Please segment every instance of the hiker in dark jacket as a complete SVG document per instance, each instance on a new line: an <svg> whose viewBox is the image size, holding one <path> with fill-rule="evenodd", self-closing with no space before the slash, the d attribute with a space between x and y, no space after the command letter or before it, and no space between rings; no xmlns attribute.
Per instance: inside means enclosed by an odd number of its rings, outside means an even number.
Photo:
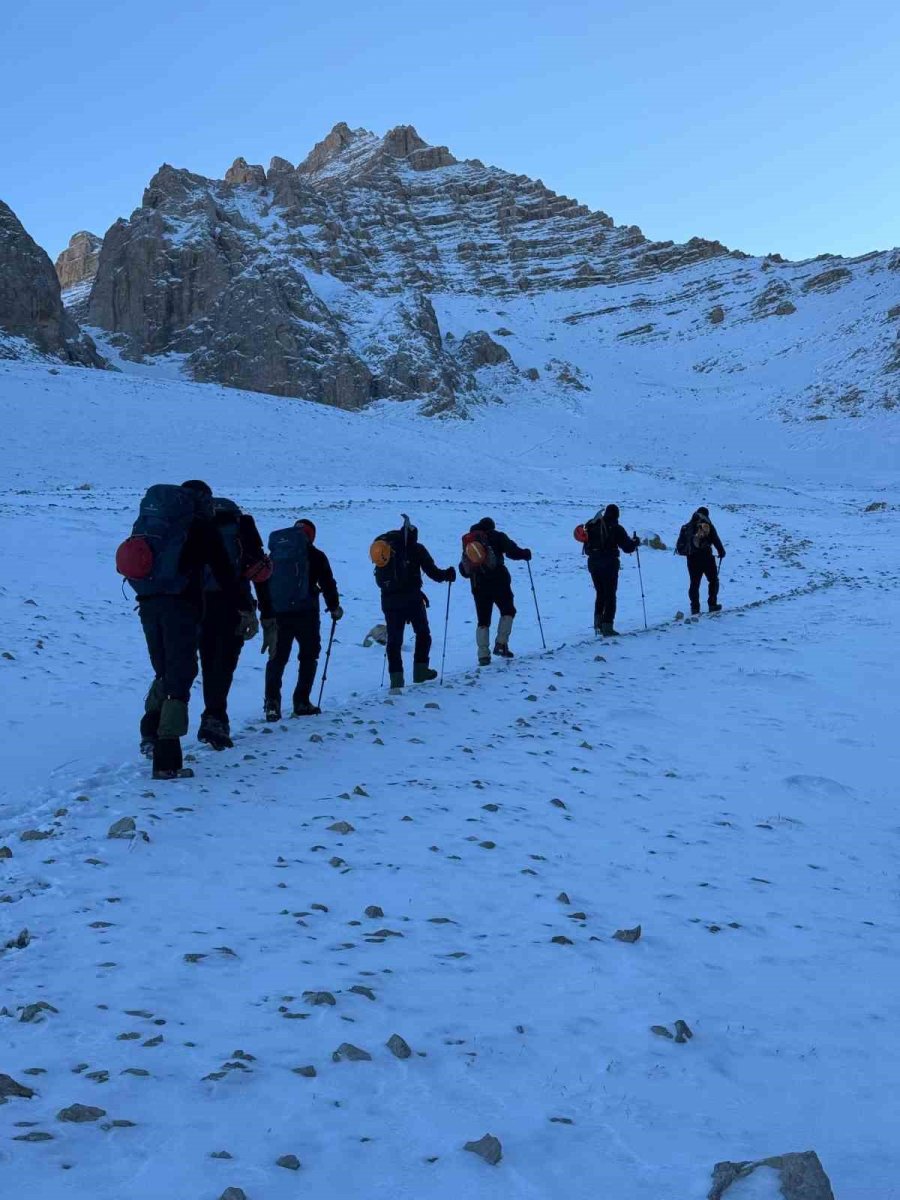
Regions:
<svg viewBox="0 0 900 1200"><path fill-rule="evenodd" d="M718 603L719 585L719 572L713 551L718 554L720 560L725 557L726 551L714 525L711 521L707 507L699 507L679 534L677 550L686 555L689 575L689 597L692 616L700 614L700 587L704 576L708 582L708 608L710 612L720 611L722 606Z"/></svg>
<svg viewBox="0 0 900 1200"><path fill-rule="evenodd" d="M191 480L180 486L192 497L195 509L178 561L178 572L186 581L178 593L152 591L152 584L138 595L139 613L155 678L146 697L144 714L140 728L142 753L152 758L154 779L171 779L192 775L192 771L184 768L180 738L188 731L188 705L191 687L196 676L199 632L203 611L205 574L208 568L226 600L243 620L243 600L235 571L212 517L212 491L203 481Z"/></svg>
<svg viewBox="0 0 900 1200"><path fill-rule="evenodd" d="M532 556L530 549L520 547L502 531L497 531L493 518L487 517L473 525L463 539L463 552L460 564L460 574L469 579L475 604L477 625L476 640L479 666L489 665L491 661L490 630L493 608L497 608L499 615L497 634L493 651L494 655L512 659L513 654L508 645L516 612L509 570L505 563L506 556L512 560L530 561Z"/></svg>
<svg viewBox="0 0 900 1200"><path fill-rule="evenodd" d="M587 538L584 547L589 569L596 592L594 615L594 630L605 636L619 636L614 627L617 604L617 593L620 565L620 550L630 555L639 547L640 541L636 534L630 538L619 523L620 511L616 504L609 504L602 513L598 512L592 520L585 523L584 528Z"/></svg>
<svg viewBox="0 0 900 1200"><path fill-rule="evenodd" d="M422 572L434 581L452 583L456 578L455 568L439 569L430 554L418 539L418 531L405 515L402 528L382 535L371 547L370 554L375 564L375 578L381 590L381 601L387 629L386 651L391 690L404 687L402 648L405 626L410 623L415 635L413 678L417 684L437 678L437 672L429 666L432 641L427 613L428 602L423 590Z"/></svg>
<svg viewBox="0 0 900 1200"><path fill-rule="evenodd" d="M213 518L238 579L238 602L222 590L211 571L206 572L203 616L200 629L199 648L204 704L198 735L199 740L217 751L232 747L227 706L230 689L244 642L253 639L259 630L255 601L251 591L251 580L258 597L268 594L267 578L271 570L255 520L229 499L217 496L213 501Z"/></svg>
<svg viewBox="0 0 900 1200"><path fill-rule="evenodd" d="M265 675L265 719L270 722L281 720L281 695L283 674L296 640L298 647L298 679L293 693L292 710L295 717L318 715L321 709L310 701L321 649L320 596L324 598L326 608L335 623L343 617L337 585L327 556L315 546L316 526L309 518L296 521L294 528L302 532L307 540L305 548L306 577L302 582L302 591L298 600L282 584L279 573L284 569L281 561L273 555L274 572L267 592L259 594L263 631L263 652L269 655Z"/></svg>

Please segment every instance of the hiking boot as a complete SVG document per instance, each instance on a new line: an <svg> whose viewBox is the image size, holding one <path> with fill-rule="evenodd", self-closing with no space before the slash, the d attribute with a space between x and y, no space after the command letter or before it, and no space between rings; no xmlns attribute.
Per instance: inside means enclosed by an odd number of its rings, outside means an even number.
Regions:
<svg viewBox="0 0 900 1200"><path fill-rule="evenodd" d="M722 605L716 602L715 603L711 602L708 606L709 612L712 613L718 612L722 610Z"/></svg>
<svg viewBox="0 0 900 1200"><path fill-rule="evenodd" d="M478 666L483 667L491 664L492 660L490 653L489 652L487 656L479 655L478 660Z"/></svg>
<svg viewBox="0 0 900 1200"><path fill-rule="evenodd" d="M151 737L142 737L140 744L140 751L141 755L149 759L153 759L156 743L156 739Z"/></svg>
<svg viewBox="0 0 900 1200"><path fill-rule="evenodd" d="M405 682L404 674L401 670L400 672L390 672L390 691L394 693L402 692Z"/></svg>
<svg viewBox="0 0 900 1200"><path fill-rule="evenodd" d="M172 781L194 777L194 772L191 768L183 767L177 770L154 769L152 773L152 779L158 781Z"/></svg>
<svg viewBox="0 0 900 1200"><path fill-rule="evenodd" d="M264 718L266 722L273 723L281 720L281 710L280 703L272 700L266 700L264 706Z"/></svg>
<svg viewBox="0 0 900 1200"><path fill-rule="evenodd" d="M320 715L322 709L308 701L294 702L293 709L293 717L301 717L315 715Z"/></svg>
<svg viewBox="0 0 900 1200"><path fill-rule="evenodd" d="M612 623L607 622L602 624L601 625L601 634L605 637L616 637L620 636L619 632L614 627Z"/></svg>
<svg viewBox="0 0 900 1200"><path fill-rule="evenodd" d="M512 659L514 655L507 645L497 642L494 647L493 654L496 656L508 659Z"/></svg>
<svg viewBox="0 0 900 1200"><path fill-rule="evenodd" d="M695 606L691 605L691 616L699 616L701 611L699 605Z"/></svg>
<svg viewBox="0 0 900 1200"><path fill-rule="evenodd" d="M233 748L233 742L230 737L230 732L227 723L217 718L203 716L198 732L198 740L208 745L215 751L221 751L225 749Z"/></svg>
<svg viewBox="0 0 900 1200"><path fill-rule="evenodd" d="M438 677L438 672L430 667L428 663L414 663L413 683L420 683L432 681Z"/></svg>

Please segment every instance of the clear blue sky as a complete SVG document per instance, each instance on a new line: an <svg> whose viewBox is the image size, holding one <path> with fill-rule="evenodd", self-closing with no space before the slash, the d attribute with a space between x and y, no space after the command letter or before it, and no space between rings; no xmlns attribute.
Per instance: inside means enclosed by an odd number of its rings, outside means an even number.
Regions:
<svg viewBox="0 0 900 1200"><path fill-rule="evenodd" d="M708 236L749 251L803 257L825 252L855 254L900 243L899 79L900 5L866 0L545 0L541 2L398 0L192 0L5 1L0 36L0 194L52 256L82 227L102 234L113 220L135 208L152 173L164 161L219 178L237 154L264 164L276 153L297 162L339 120L378 131L411 122L428 141L535 178L658 239Z"/></svg>

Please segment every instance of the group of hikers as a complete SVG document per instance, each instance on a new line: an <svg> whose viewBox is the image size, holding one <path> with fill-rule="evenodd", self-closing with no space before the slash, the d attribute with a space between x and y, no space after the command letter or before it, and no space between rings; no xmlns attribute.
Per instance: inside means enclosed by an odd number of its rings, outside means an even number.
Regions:
<svg viewBox="0 0 900 1200"><path fill-rule="evenodd" d="M217 497L203 480L189 480L180 485L156 484L145 493L131 535L117 548L116 568L134 590L153 673L140 725L140 751L152 761L153 779L173 780L194 774L184 766L181 739L188 733L188 702L200 666L204 704L197 738L215 750L232 748L227 701L243 645L262 631L262 652L266 654L264 713L267 722L282 720L282 678L296 642L299 666L290 709L296 718L321 712L311 697L322 647L320 596L331 619L331 640L344 613L329 558L316 545L316 525L307 517L271 534L265 547L254 519L229 498ZM414 633L413 683L425 683L438 677L430 664L432 641L422 576L452 585L458 569L438 567L407 515L400 527L378 536L369 548L384 617L379 639L384 641L391 690L405 687L402 647L407 624ZM479 667L491 664L492 657L513 658L509 643L516 611L507 559L530 563L533 551L516 543L485 516L463 536L459 573L470 582L476 616L476 646ZM603 637L614 637L620 553L636 553L641 539L624 531L618 506L611 504L575 530L595 586L594 629ZM691 613L700 613L700 586L707 579L709 612L718 612L718 564L726 552L705 507L699 508L681 530L675 552L687 557ZM492 649L490 635L494 608L499 617Z"/></svg>

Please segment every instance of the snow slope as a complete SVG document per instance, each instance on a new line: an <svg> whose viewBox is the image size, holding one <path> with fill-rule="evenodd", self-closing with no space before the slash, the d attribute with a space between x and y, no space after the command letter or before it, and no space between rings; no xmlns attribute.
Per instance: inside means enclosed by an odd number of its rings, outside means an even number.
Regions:
<svg viewBox="0 0 900 1200"><path fill-rule="evenodd" d="M900 1197L891 1097L900 1042L893 954L897 934L896 701L890 647L897 585L900 492L886 415L774 429L739 398L707 434L696 413L630 389L615 398L542 396L465 421L422 422L410 408L380 405L362 415L159 378L0 365L0 409L6 434L1 530L10 565L0 586L4 764L0 946L28 928L28 944L0 952L4 1045L0 1070L36 1091L0 1111L0 1194L99 1200L216 1199L228 1185L260 1198L615 1197L619 1200L702 1200L713 1162L816 1148L841 1200ZM137 620L110 566L145 484L196 475L242 502L265 531L310 512L345 599L321 720L262 727L259 645L246 647L234 691L235 752L196 751L196 780L153 786L134 749L147 668ZM366 548L405 510L442 566L457 559L459 534L485 512L535 552L534 571L550 652L542 653L524 568L512 565L519 609L512 662L475 673L471 599L454 587L445 684L389 698L380 687L382 654L360 644L378 614ZM696 503L709 502L727 546L722 615L686 625L670 619L686 602L683 564L667 552L641 552L650 631L644 634L637 570L623 564L618 644L590 639L592 593L570 529L609 499L621 503L625 524L670 542ZM503 1142L503 1160L494 1169L460 1148L489 1130ZM76 1102L106 1110L97 1123L62 1124L55 1113ZM150 840L107 840L108 827L128 815ZM695 1033L685 1045L650 1032L679 1018ZM432 622L439 649L445 590L432 586ZM366 1049L371 1061L332 1061L343 1042ZM414 1053L400 1061L384 1045L397 1032ZM640 923L644 936L631 946L610 936ZM299 1177L275 1161L290 1153L302 1160ZM53 1005L22 1022L24 1005Z"/></svg>

